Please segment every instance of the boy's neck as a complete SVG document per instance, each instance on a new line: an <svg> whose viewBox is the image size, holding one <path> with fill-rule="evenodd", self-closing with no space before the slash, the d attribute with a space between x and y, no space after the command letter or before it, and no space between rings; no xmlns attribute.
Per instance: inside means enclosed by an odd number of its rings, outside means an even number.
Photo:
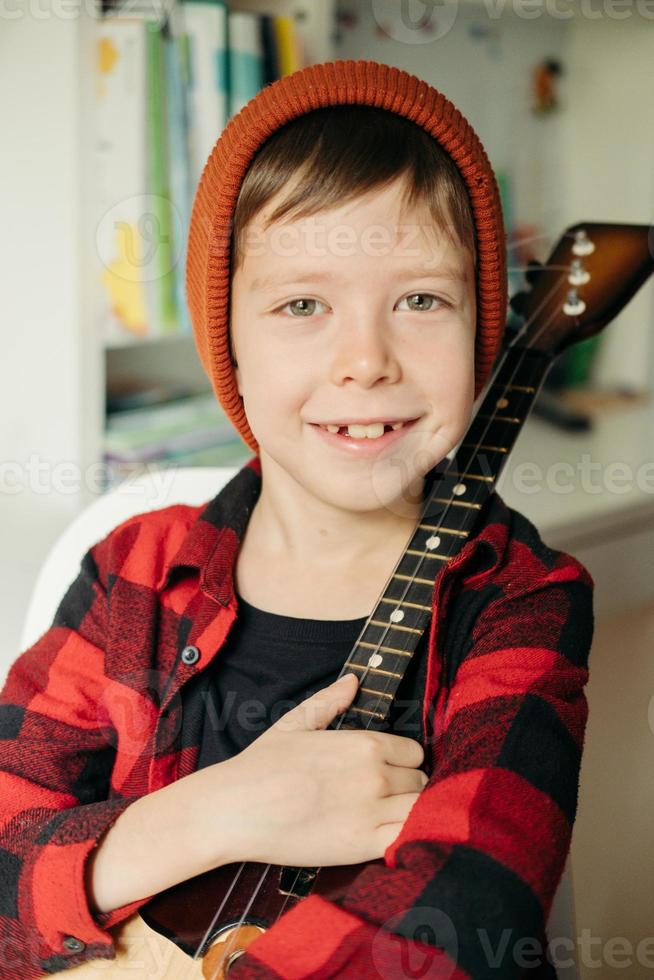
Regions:
<svg viewBox="0 0 654 980"><path fill-rule="evenodd" d="M378 560L385 562L391 555L398 558L410 539L419 516L420 504L403 503L400 509L386 506L374 511L348 511L327 505L293 481L286 487L274 481L267 484L264 476L260 495L249 519L246 533L250 546L254 543L259 554L298 572L314 569L318 558L322 569L366 568Z"/></svg>

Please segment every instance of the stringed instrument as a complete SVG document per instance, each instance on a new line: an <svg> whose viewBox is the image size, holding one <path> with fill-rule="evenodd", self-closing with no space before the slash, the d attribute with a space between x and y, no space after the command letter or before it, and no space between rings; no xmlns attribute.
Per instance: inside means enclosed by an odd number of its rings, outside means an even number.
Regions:
<svg viewBox="0 0 654 980"><path fill-rule="evenodd" d="M521 318L494 370L483 401L455 454L428 474L421 514L411 538L340 673L354 671L360 678L360 686L352 703L329 727L384 730L400 683L431 619L433 590L439 570L458 553L475 528L481 510L495 485L552 363L567 347L599 333L623 308L654 270L654 238L650 225L585 223L567 228L545 264L527 275L532 289L517 294L510 302ZM312 892L328 898L348 885L370 863L384 865L382 860L338 867L283 867L247 862L226 865L190 879L155 895L126 921L111 929L116 945L116 960L96 959L65 971L76 980L123 977L127 980L224 980L247 947L285 912Z"/></svg>

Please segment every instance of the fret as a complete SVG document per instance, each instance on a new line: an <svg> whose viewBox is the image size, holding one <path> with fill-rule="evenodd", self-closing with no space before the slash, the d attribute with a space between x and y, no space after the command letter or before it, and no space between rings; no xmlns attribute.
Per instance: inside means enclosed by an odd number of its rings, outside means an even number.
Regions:
<svg viewBox="0 0 654 980"><path fill-rule="evenodd" d="M481 509L482 504L463 501L459 500L436 497L432 498L433 502L473 509Z"/></svg>
<svg viewBox="0 0 654 980"><path fill-rule="evenodd" d="M419 556L420 557L437 559L446 562L450 560L451 556L442 555L436 552L427 551L423 551L412 549L407 548L405 553L411 555Z"/></svg>
<svg viewBox="0 0 654 980"><path fill-rule="evenodd" d="M470 442L462 442L461 447L472 448L477 451L482 450L492 452L507 453L508 451L507 447L503 447L485 444L478 444Z"/></svg>
<svg viewBox="0 0 654 980"><path fill-rule="evenodd" d="M424 552L420 549L407 549L394 571L396 576L403 575L408 576L408 580L424 585L428 576L429 585L433 588L437 576L448 563L451 556L445 556L439 559L437 564L427 565L423 558L429 558L432 553L428 551ZM415 578L420 574L423 580Z"/></svg>
<svg viewBox="0 0 654 980"><path fill-rule="evenodd" d="M385 719L387 717L384 714L355 705L351 705L348 709L348 711L352 711L368 715L369 716L377 717L381 719Z"/></svg>
<svg viewBox="0 0 654 980"><path fill-rule="evenodd" d="M501 388L507 391L518 391L526 393L535 393L536 389L532 386L522 385L505 384L501 382L495 382L490 385L491 388Z"/></svg>
<svg viewBox="0 0 654 980"><path fill-rule="evenodd" d="M361 670L384 676L390 676L400 679L405 675L381 668L358 664L351 662L352 663L345 663L346 671L352 669Z"/></svg>
<svg viewBox="0 0 654 980"><path fill-rule="evenodd" d="M486 444L487 451L475 452L471 449L461 448L457 455L457 465L460 470L465 470L472 467L477 471L491 475L496 480L507 459L507 455L499 450L499 447ZM489 484L489 493L494 488Z"/></svg>
<svg viewBox="0 0 654 980"><path fill-rule="evenodd" d="M389 603L397 607L406 606L410 608L422 610L431 613L432 609L432 605L426 605L406 600L399 600L391 598L382 597L379 602Z"/></svg>
<svg viewBox="0 0 654 980"><path fill-rule="evenodd" d="M473 479L491 483L495 481L495 477L491 476L485 476L468 472L464 473L454 472L450 475L457 477L459 480L463 481L466 479ZM463 533L461 532L455 532L458 533Z"/></svg>
<svg viewBox="0 0 654 980"><path fill-rule="evenodd" d="M434 581L432 580L420 578L402 574L394 573L392 577L399 580L403 581L407 581L421 585L425 585L433 587Z"/></svg>
<svg viewBox="0 0 654 980"><path fill-rule="evenodd" d="M385 592L387 596L398 600L403 599L406 595L410 595L413 601L432 604L432 596L435 579L435 575L428 579L418 579L414 577L412 565L412 574L406 574L403 569L401 577L397 568L389 579ZM409 562L414 563L415 559L410 558ZM406 582L410 582L411 586L407 587Z"/></svg>
<svg viewBox="0 0 654 980"><path fill-rule="evenodd" d="M359 692L363 692L371 694L376 696L388 698L391 701L394 695L390 692L381 691L377 691L371 688L368 688L364 686L360 686L358 689Z"/></svg>
<svg viewBox="0 0 654 980"><path fill-rule="evenodd" d="M500 369L490 387L498 389L521 391L529 395L534 395L537 391L551 364L551 356L542 351L512 345L506 352Z"/></svg>
<svg viewBox="0 0 654 980"><path fill-rule="evenodd" d="M521 424L523 420L517 417L503 416L491 414L484 414L478 413L474 418L479 419L492 420L496 422L508 422L517 424Z"/></svg>
<svg viewBox="0 0 654 980"><path fill-rule="evenodd" d="M438 532L439 533L445 533L463 537L468 537L469 531L458 530L438 525L420 523L418 526L421 529Z"/></svg>
<svg viewBox="0 0 654 980"><path fill-rule="evenodd" d="M377 681L380 685L384 685L385 690L376 690L372 687L359 687L356 697L352 704L362 709L389 714L391 707L391 702L398 687L397 682L386 679L380 679ZM378 679L370 678L373 682Z"/></svg>
<svg viewBox="0 0 654 980"><path fill-rule="evenodd" d="M370 625L378 626L387 629L395 629L400 631L409 632L420 635L425 631L412 627L402 625L398 623L390 622L387 623L379 620L372 619L370 621Z"/></svg>
<svg viewBox="0 0 654 980"><path fill-rule="evenodd" d="M402 656L410 656L412 655L411 651L402 650L388 646L376 644L360 640L356 646L372 649L376 652L383 651L393 653Z"/></svg>

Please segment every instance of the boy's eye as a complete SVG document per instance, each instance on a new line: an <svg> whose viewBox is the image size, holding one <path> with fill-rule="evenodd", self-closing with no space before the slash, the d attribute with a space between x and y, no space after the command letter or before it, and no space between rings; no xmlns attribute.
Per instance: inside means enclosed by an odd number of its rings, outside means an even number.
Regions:
<svg viewBox="0 0 654 980"><path fill-rule="evenodd" d="M405 297L399 302L403 302L406 300L409 304L409 311L433 311L436 307L436 303L444 304L443 300L433 294L423 293L414 293Z"/></svg>
<svg viewBox="0 0 654 980"><path fill-rule="evenodd" d="M435 304L447 305L443 300L433 294L423 293L415 293L404 297L400 302L409 301L409 311L416 312L424 311L429 312L436 308ZM303 317L311 317L315 310L316 304L323 305L320 301L306 297L302 297L290 301L277 309L275 312L280 312L284 310L288 307L294 309L297 314L296 318ZM291 315L295 316L295 312Z"/></svg>
<svg viewBox="0 0 654 980"><path fill-rule="evenodd" d="M281 307L279 307L277 312L285 310L288 306L296 309L300 317L310 317L314 311L316 303L320 303L320 301L305 297L301 297L288 302Z"/></svg>

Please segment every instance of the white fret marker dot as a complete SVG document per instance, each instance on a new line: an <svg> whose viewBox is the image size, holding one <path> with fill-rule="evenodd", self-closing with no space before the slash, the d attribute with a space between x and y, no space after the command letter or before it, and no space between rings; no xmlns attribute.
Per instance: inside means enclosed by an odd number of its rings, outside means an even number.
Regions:
<svg viewBox="0 0 654 980"><path fill-rule="evenodd" d="M499 398L496 402L496 407L501 409L506 408L509 404L509 402L507 398L501 397L503 398Z"/></svg>
<svg viewBox="0 0 654 980"><path fill-rule="evenodd" d="M437 535L433 535L428 538L426 542L426 546L428 550L434 550L439 546L441 542L441 538Z"/></svg>
<svg viewBox="0 0 654 980"><path fill-rule="evenodd" d="M453 488L453 493L458 496L462 495L466 492L467 488L464 483L457 483Z"/></svg>
<svg viewBox="0 0 654 980"><path fill-rule="evenodd" d="M368 662L368 666L373 667L379 667L383 661L383 657L378 653L374 653L370 655Z"/></svg>
<svg viewBox="0 0 654 980"><path fill-rule="evenodd" d="M397 623L401 622L404 618L404 611L398 608L392 611L389 618L390 618L391 622Z"/></svg>

